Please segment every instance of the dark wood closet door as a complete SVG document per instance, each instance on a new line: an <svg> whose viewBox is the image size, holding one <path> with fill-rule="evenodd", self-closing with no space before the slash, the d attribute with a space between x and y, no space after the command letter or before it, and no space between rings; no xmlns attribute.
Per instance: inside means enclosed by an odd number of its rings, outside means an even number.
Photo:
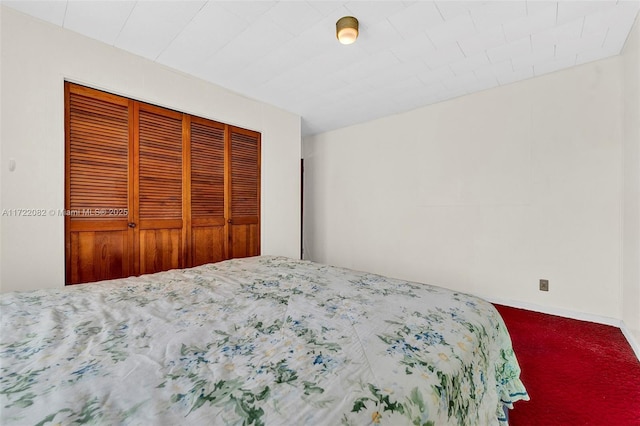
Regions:
<svg viewBox="0 0 640 426"><path fill-rule="evenodd" d="M229 257L234 258L260 255L260 134L249 130L229 126L228 148L229 156L230 182L229 189L230 193L227 198L230 202L228 208L228 221L230 225L229 236Z"/></svg>
<svg viewBox="0 0 640 426"><path fill-rule="evenodd" d="M134 243L138 245L133 251L138 254L134 259L136 273L143 274L178 268L185 266L183 248L184 235L183 208L183 133L182 114L177 112L137 102L135 111L139 125L135 140L138 164L133 167L136 193L133 198L139 201L134 211Z"/></svg>
<svg viewBox="0 0 640 426"><path fill-rule="evenodd" d="M191 197L191 250L190 257L192 266L219 261L226 259L228 250L226 243L225 196L224 190L225 186L225 128L223 124L195 117L190 117L189 129L191 142L190 147L191 185L190 189Z"/></svg>
<svg viewBox="0 0 640 426"><path fill-rule="evenodd" d="M129 206L129 157L131 109L129 100L65 82L66 132L66 195L65 200L66 280L68 285L129 276L133 273L130 261L132 229L128 227L131 217Z"/></svg>
<svg viewBox="0 0 640 426"><path fill-rule="evenodd" d="M236 257L260 255L260 133L223 124L125 98L70 83L65 83L66 179L65 209L66 283L73 284L118 278L210 263Z"/></svg>

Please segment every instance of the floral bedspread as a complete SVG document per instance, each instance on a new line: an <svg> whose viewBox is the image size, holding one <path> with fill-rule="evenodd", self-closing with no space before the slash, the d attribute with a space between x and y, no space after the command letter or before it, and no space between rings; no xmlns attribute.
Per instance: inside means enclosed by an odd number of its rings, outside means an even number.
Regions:
<svg viewBox="0 0 640 426"><path fill-rule="evenodd" d="M262 256L137 277L52 290L11 293L0 296L0 424L62 424L201 425L493 425L506 423L504 407L528 396L519 378L520 372L504 322L491 304L475 297L435 287L289 258Z"/></svg>

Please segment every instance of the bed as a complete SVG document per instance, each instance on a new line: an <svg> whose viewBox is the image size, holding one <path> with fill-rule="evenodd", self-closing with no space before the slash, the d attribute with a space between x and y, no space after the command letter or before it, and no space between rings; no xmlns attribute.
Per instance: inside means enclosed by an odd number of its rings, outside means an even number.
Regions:
<svg viewBox="0 0 640 426"><path fill-rule="evenodd" d="M505 325L494 307L483 299L433 286L386 278L378 275L281 257L261 256L142 276L50 290L8 293L0 296L1 319L0 342L0 424L44 424L247 425L507 425L505 406L512 409L514 402L528 398Z"/></svg>

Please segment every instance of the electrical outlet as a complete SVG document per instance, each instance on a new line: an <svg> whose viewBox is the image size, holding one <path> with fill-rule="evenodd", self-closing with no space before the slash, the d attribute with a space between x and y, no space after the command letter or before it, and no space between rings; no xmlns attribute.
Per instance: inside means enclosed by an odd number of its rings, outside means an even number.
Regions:
<svg viewBox="0 0 640 426"><path fill-rule="evenodd" d="M539 290L542 291L549 291L549 280L545 279L540 279L539 282Z"/></svg>

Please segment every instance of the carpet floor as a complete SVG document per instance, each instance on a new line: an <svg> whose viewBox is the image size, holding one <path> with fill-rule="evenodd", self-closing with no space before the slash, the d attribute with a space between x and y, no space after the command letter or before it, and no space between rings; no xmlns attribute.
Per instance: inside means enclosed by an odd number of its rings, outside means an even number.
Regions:
<svg viewBox="0 0 640 426"><path fill-rule="evenodd" d="M565 425L640 426L640 363L621 331L615 327L576 320L498 305L496 305L510 332L515 352L522 370L521 378L530 396L531 401L518 401L509 415L510 425L515 426Z"/></svg>

